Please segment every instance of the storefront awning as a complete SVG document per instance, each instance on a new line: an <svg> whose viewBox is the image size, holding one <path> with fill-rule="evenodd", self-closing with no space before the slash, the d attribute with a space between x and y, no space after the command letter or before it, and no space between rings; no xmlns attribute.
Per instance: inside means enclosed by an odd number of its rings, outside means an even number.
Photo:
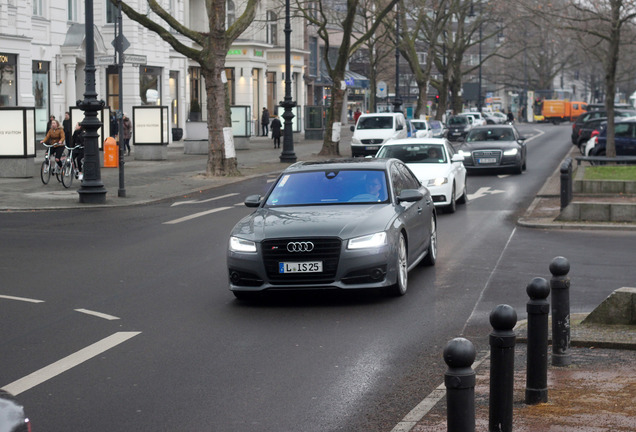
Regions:
<svg viewBox="0 0 636 432"><path fill-rule="evenodd" d="M356 73L352 71L346 70L345 73L345 80L347 87L352 88L360 88L365 89L369 88L369 82L368 78L360 74ZM331 86L333 83L330 77L329 77L325 68L321 67L321 77L314 82L315 85L320 86Z"/></svg>

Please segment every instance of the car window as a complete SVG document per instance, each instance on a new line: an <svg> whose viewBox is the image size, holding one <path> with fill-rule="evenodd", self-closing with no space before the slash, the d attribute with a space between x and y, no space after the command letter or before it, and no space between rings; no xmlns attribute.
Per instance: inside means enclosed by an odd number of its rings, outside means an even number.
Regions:
<svg viewBox="0 0 636 432"><path fill-rule="evenodd" d="M468 119L465 117L464 117L454 116L456 117L452 117L448 120L448 124L451 125L465 125L468 123Z"/></svg>
<svg viewBox="0 0 636 432"><path fill-rule="evenodd" d="M328 171L316 171L285 173L280 177L267 198L265 205L271 207L298 205L338 204L368 202L387 202L388 195L385 172L381 170L332 170Z"/></svg>
<svg viewBox="0 0 636 432"><path fill-rule="evenodd" d="M419 189L420 185L419 181L414 174L410 171L406 165L402 164L397 164L399 174L402 179L403 185L405 186L404 189Z"/></svg>
<svg viewBox="0 0 636 432"><path fill-rule="evenodd" d="M508 128L490 128L486 129L473 129L468 135L466 139L467 142L482 141L511 141L515 139L512 129Z"/></svg>
<svg viewBox="0 0 636 432"><path fill-rule="evenodd" d="M447 159L445 153L441 144L405 144L403 145L387 145L381 148L377 155L378 158L395 158L405 163L445 163Z"/></svg>
<svg viewBox="0 0 636 432"><path fill-rule="evenodd" d="M362 117L358 119L357 129L393 129L393 117L387 116L370 116L368 117Z"/></svg>

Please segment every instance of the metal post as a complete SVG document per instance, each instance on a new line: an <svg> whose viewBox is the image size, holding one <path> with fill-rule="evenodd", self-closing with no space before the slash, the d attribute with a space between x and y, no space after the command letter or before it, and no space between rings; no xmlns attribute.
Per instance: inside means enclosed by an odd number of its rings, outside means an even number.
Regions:
<svg viewBox="0 0 636 432"><path fill-rule="evenodd" d="M396 69L395 76L396 74L395 96L393 104L394 106L394 112L400 112L401 110L402 101L400 97L400 93L399 74L400 73L399 66L400 53L399 52L399 2L396 5L396 42L395 55Z"/></svg>
<svg viewBox="0 0 636 432"><path fill-rule="evenodd" d="M516 336L513 329L517 321L516 311L510 305L497 305L490 314L490 322L493 328L489 341L491 349L490 376L489 432L512 432L514 376L514 353Z"/></svg>
<svg viewBox="0 0 636 432"><path fill-rule="evenodd" d="M569 261L565 258L560 256L554 258L550 264L549 269L552 274L550 282L550 287L552 295L551 311L552 317L552 365L557 366L567 366L571 364L571 358L569 353L570 339L570 313L569 296L570 280L567 275L570 269Z"/></svg>
<svg viewBox="0 0 636 432"><path fill-rule="evenodd" d="M526 291L530 299L527 304L527 370L525 398L525 403L529 405L548 402L547 374L548 364L548 317L550 310L550 305L547 299L550 293L550 288L547 279L538 277L533 279L527 286Z"/></svg>
<svg viewBox="0 0 636 432"><path fill-rule="evenodd" d="M572 196L572 157L567 157L563 162L560 167L560 205L562 211L571 202Z"/></svg>
<svg viewBox="0 0 636 432"><path fill-rule="evenodd" d="M85 118L82 124L86 131L84 143L85 151L84 164L84 178L78 191L80 203L100 204L105 203L107 192L101 180L100 163L98 145L99 136L97 132L102 124L97 117L97 112L103 109L105 104L103 100L97 100L95 79L94 49L93 0L85 0L85 45L86 55L85 78L86 88L83 101L78 101L78 105L84 112Z"/></svg>
<svg viewBox="0 0 636 432"><path fill-rule="evenodd" d="M118 58L119 102L119 108L117 116L119 127L119 180L118 197L126 197L126 193L124 176L125 152L124 140L123 121L123 68L124 60L123 47L121 42L124 38L123 33L122 4L122 0L119 0L118 5L118 12L117 25L119 29L119 37L120 43L117 44Z"/></svg>
<svg viewBox="0 0 636 432"><path fill-rule="evenodd" d="M464 338L455 338L446 345L442 356L449 368L445 375L445 384L447 391L447 432L475 432L475 398L474 391L476 379L474 371L471 367L476 357L476 352L472 343Z"/></svg>
<svg viewBox="0 0 636 432"><path fill-rule="evenodd" d="M284 108L284 112L282 116L284 120L283 150L279 158L280 162L296 162L297 158L294 152L292 120L294 116L291 109L296 106L296 102L292 100L291 93L291 73L290 36L292 32L290 22L290 0L285 0L285 25L284 29L285 37L285 94L284 101L279 104Z"/></svg>

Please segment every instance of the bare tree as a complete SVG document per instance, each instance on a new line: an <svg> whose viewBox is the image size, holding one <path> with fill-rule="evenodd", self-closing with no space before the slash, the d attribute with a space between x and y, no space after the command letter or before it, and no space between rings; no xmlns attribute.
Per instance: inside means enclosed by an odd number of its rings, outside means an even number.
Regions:
<svg viewBox="0 0 636 432"><path fill-rule="evenodd" d="M323 146L319 155L339 155L339 130L334 134L334 127L340 127L340 121L342 117L344 97L346 89L345 78L345 72L347 64L352 56L376 31L381 24L383 19L394 7L399 0L390 0L374 13L375 20L365 32L354 37L354 33L360 29L355 26L361 6L361 0L347 0L345 4L329 0L321 0L305 2L301 0L296 0L296 6L310 24L316 26L318 36L323 41L324 49L322 60L328 75L332 82L331 100L324 137ZM335 45L333 51L336 55L330 56L332 44Z"/></svg>
<svg viewBox="0 0 636 432"><path fill-rule="evenodd" d="M205 9L208 19L208 31L199 31L191 29L182 24L155 0L146 0L151 10L157 17L137 12L133 7L122 1L122 11L132 20L154 32L178 52L200 64L206 87L209 140L208 158L206 172L208 176L239 175L236 158L226 158L226 145L232 145L224 139L224 128L231 126L227 88L222 79L224 72L226 55L233 42L252 23L260 0L246 0L244 12L226 29L226 0L205 0ZM187 45L183 39L170 31L166 24L177 32L187 40L194 42L193 46ZM114 5L118 5L121 0L110 0Z"/></svg>

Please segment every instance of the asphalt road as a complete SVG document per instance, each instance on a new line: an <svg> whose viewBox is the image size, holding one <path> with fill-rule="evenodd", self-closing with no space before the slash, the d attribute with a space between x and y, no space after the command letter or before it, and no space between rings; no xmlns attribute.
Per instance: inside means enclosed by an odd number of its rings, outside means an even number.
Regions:
<svg viewBox="0 0 636 432"><path fill-rule="evenodd" d="M636 277L631 253L636 233L580 231L543 231L515 227L515 222L570 147L568 126L520 126L529 139L528 171L520 176L488 173L468 176L470 200L454 214L440 214L438 264L433 268L421 267L411 272L407 296L392 299L375 292L290 294L268 296L258 303L239 303L227 289L225 250L230 227L250 210L240 204L246 195L265 192L271 179L262 177L218 188L192 199L182 198L140 207L0 214L0 360L0 385L18 388L36 430L58 431L189 430L230 431L388 431L443 380L444 365L440 354L447 341L462 334L472 339L480 350L487 348L488 315L494 306L503 302L515 307L520 318L525 317L526 285L535 276L549 277L548 266L552 258L561 254L571 260L572 312L590 311L615 288L632 284Z"/></svg>

